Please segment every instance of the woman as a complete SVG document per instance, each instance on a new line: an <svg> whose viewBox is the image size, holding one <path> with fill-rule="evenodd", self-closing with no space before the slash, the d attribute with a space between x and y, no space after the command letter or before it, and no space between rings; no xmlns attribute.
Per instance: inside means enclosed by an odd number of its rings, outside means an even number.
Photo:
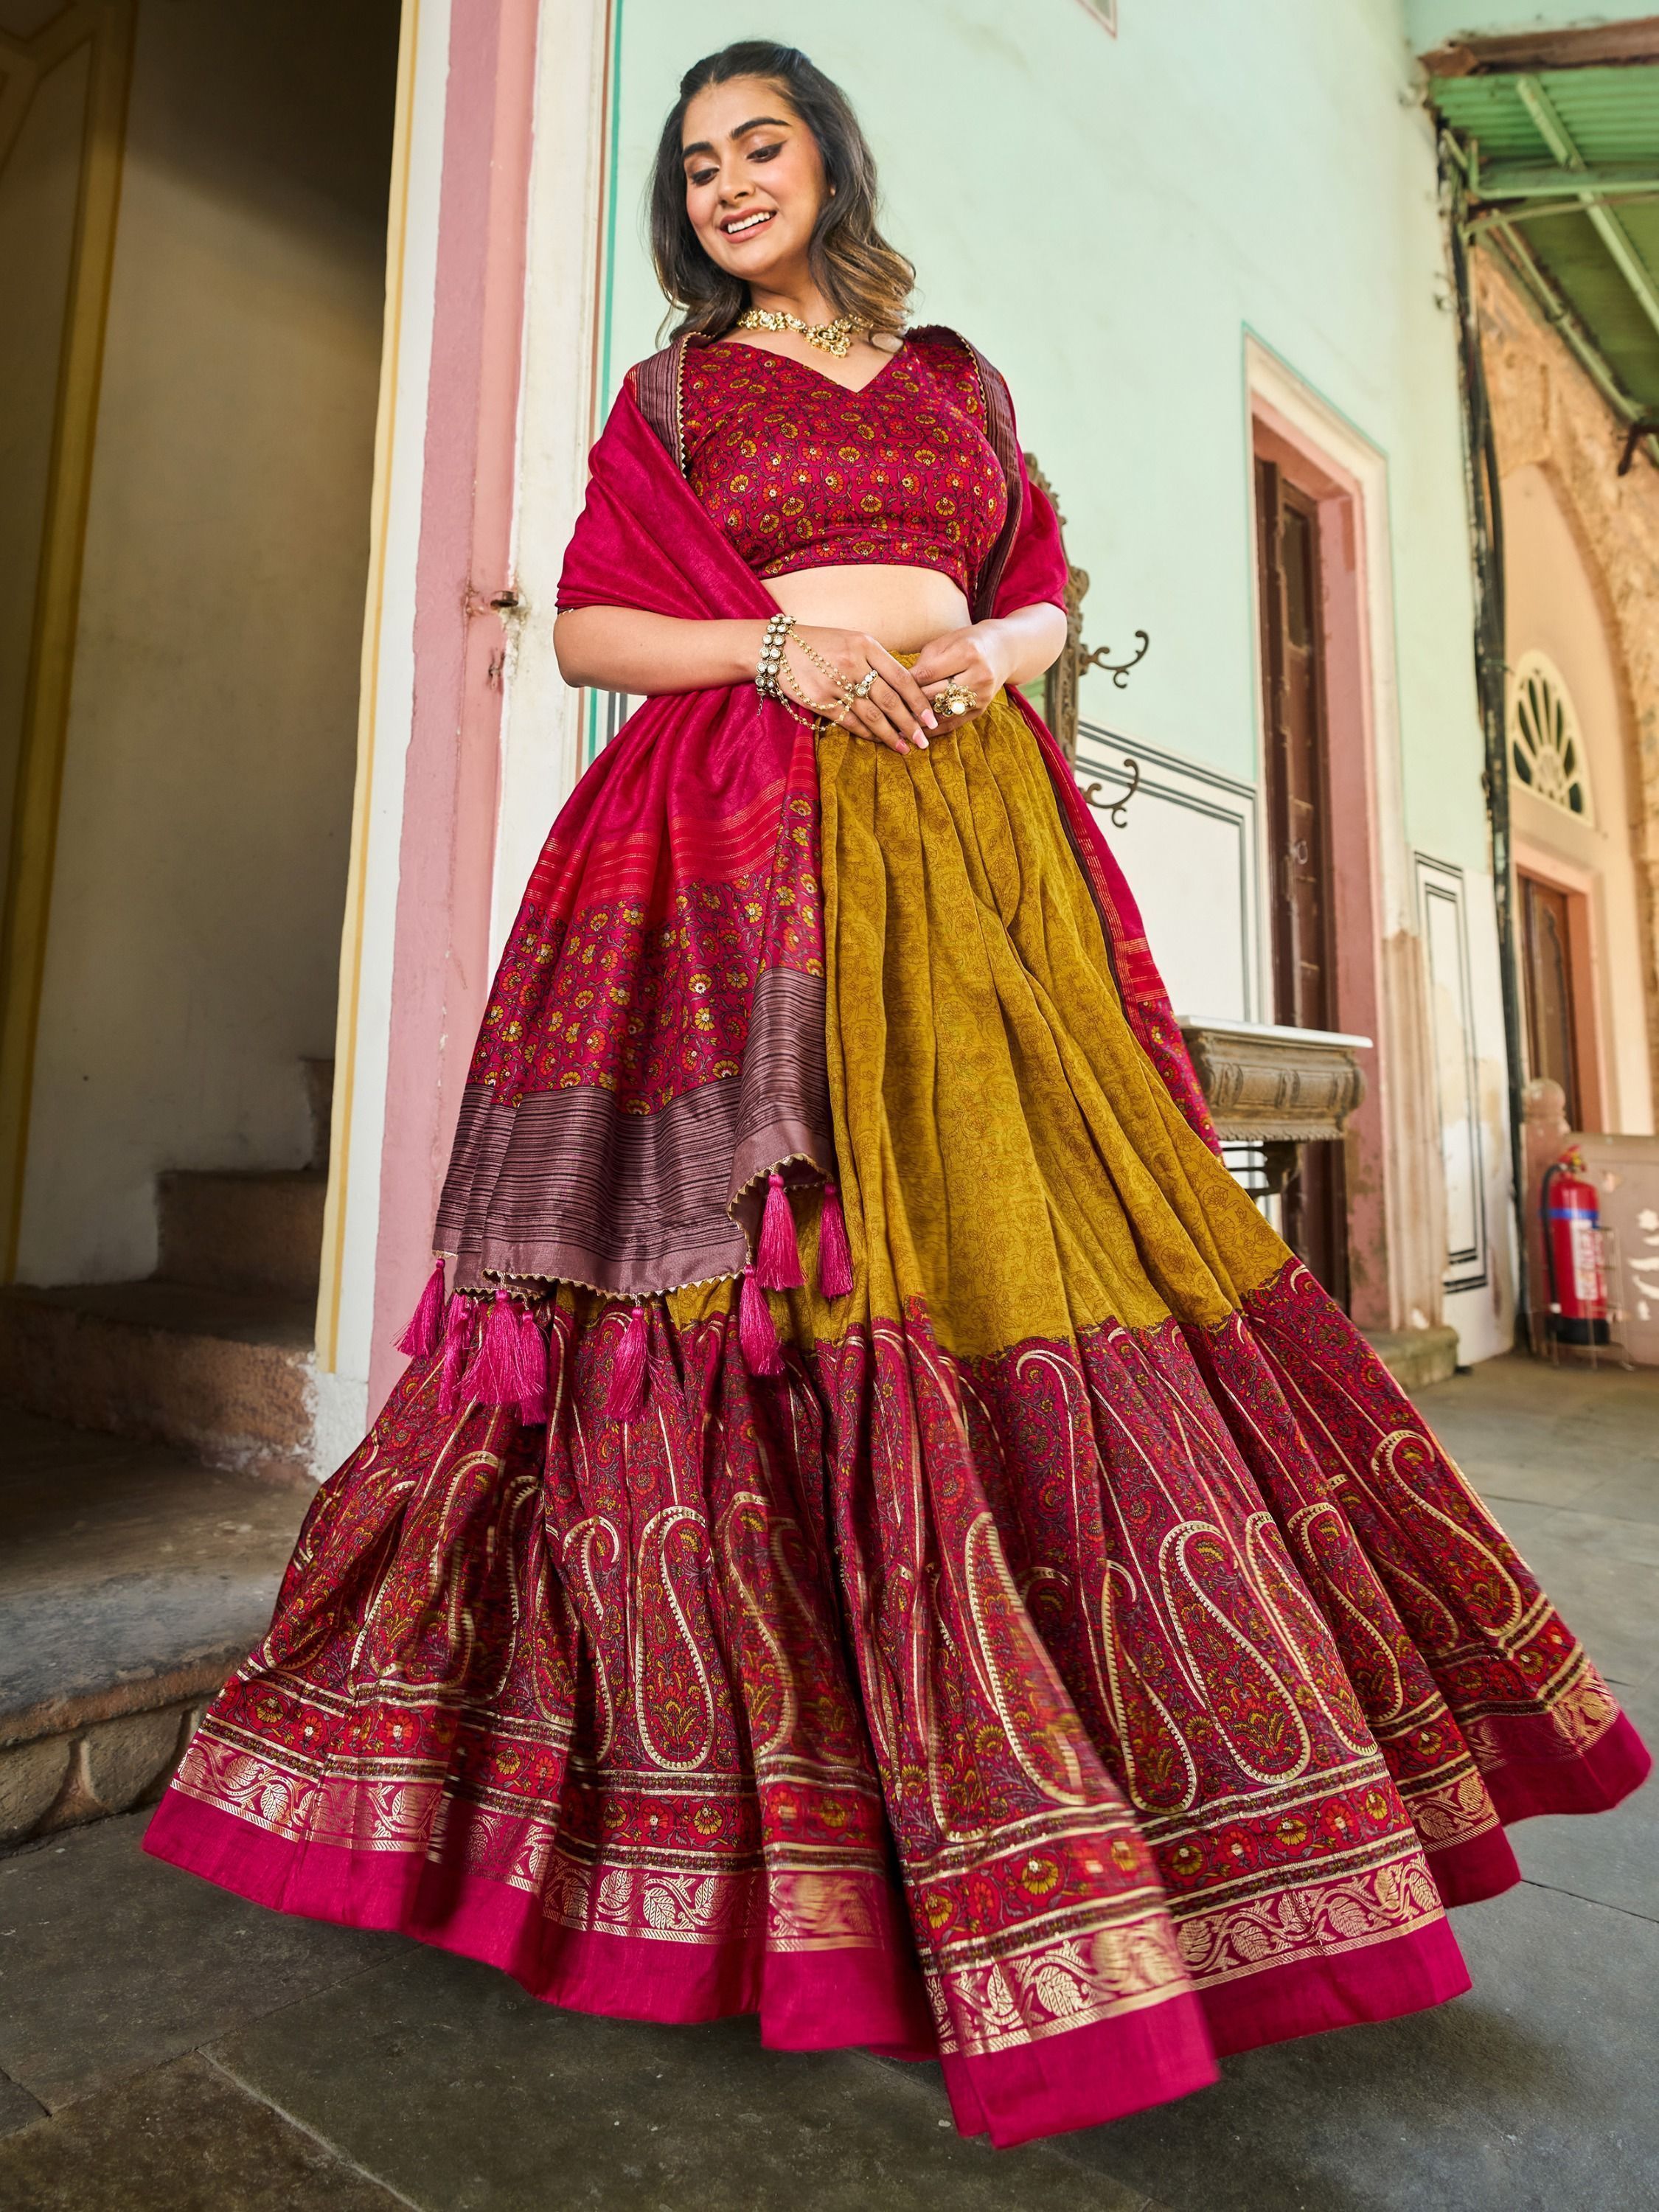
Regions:
<svg viewBox="0 0 1659 2212"><path fill-rule="evenodd" d="M1026 480L1002 380L954 333L904 328L911 270L876 229L872 161L844 97L793 50L748 43L697 64L665 125L653 191L654 256L681 334L631 374L602 438L561 590L556 643L567 678L647 697L555 825L495 982L440 1215L441 1263L404 1341L413 1362L368 1437L313 1507L267 1638L207 1717L149 1832L152 1850L275 1906L416 1936L498 1963L548 2000L655 2021L757 2010L769 2044L941 2056L957 2124L1002 2144L1106 2119L1206 2083L1219 2052L1431 2005L1468 1986L1443 1909L1515 1881L1506 1820L1615 1803L1649 1762L1591 1665L1382 1368L1224 1170L1130 900L1053 744L1018 695L1060 650L1064 569L1053 512Z"/></svg>

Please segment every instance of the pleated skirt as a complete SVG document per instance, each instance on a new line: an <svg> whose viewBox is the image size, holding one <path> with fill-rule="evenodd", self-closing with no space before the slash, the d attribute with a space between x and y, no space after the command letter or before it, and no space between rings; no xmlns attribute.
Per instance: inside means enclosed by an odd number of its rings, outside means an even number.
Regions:
<svg viewBox="0 0 1659 2212"><path fill-rule="evenodd" d="M551 1358L546 1424L497 1406L441 1409L440 1355L410 1366L361 1448L316 1498L264 1639L207 1715L149 1831L149 1849L272 1907L413 1936L494 1962L545 2000L622 2017L688 2021L751 2010L769 2045L941 2057L958 2125L1003 2144L1105 2120L1202 2086L1224 2052L1434 2004L1468 1984L1444 1911L1518 1878L1504 1826L1528 1814L1602 1810L1640 1782L1649 1759L1592 1663L1393 1380L1177 1110L1127 1023L1100 925L1030 734L1001 698L971 726L905 759L830 730L820 740L830 1077L853 1291L773 1294L783 1372L757 1375L741 1357L733 1285L703 1285L651 1303L647 1386L635 1419L608 1411L627 1310L561 1285L538 1304ZM807 1285L816 1282L817 1196L793 1200Z"/></svg>

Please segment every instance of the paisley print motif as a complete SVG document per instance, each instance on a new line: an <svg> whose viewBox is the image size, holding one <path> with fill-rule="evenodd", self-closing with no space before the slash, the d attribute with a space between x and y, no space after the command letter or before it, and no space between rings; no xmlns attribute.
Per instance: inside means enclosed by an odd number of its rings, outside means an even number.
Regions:
<svg viewBox="0 0 1659 2212"><path fill-rule="evenodd" d="M1487 1524L1484 1535L1480 1526L1486 1517L1453 1468L1454 1484L1436 1480L1437 1453L1430 1455L1422 1437L1403 1430L1382 1439L1372 1450L1372 1473L1386 1483L1410 1492L1419 1502L1420 1527L1413 1534L1434 1569L1433 1580L1452 1577L1462 1604L1488 1634L1502 1637L1518 1626L1528 1602L1506 1562L1515 1557L1505 1541ZM1421 1588L1426 1577L1414 1577Z"/></svg>
<svg viewBox="0 0 1659 2212"><path fill-rule="evenodd" d="M987 1510L969 1524L964 1539L964 1581L973 1631L972 1645L978 1682L1001 1723L1005 1740L1027 1779L1057 1805L1076 1804L1086 1796L1074 1736L1081 1739L1046 1652L1013 1586L991 1513Z"/></svg>
<svg viewBox="0 0 1659 2212"><path fill-rule="evenodd" d="M1334 1653L1316 1632L1317 1614L1308 1589L1290 1570L1285 1547L1275 1541L1276 1528L1270 1514L1257 1511L1248 1517L1242 1563L1250 1570L1257 1595L1273 1618L1285 1642L1307 1653L1306 1685L1340 1738L1357 1752L1364 1749L1368 1732L1364 1711L1349 1679L1353 1638L1346 1645L1335 1620L1328 1622L1338 1648ZM1390 1717L1386 1677L1369 1683L1372 1708L1379 1718ZM1328 1592L1363 1630L1370 1625L1354 1613L1345 1592Z"/></svg>
<svg viewBox="0 0 1659 2212"><path fill-rule="evenodd" d="M1147 1682L1134 1653L1140 1638L1119 1613L1135 1603L1140 1595L1134 1577L1121 1560L1107 1559L1101 1585L1102 1652L1115 1730L1114 1749L1124 1770L1126 1788L1131 1801L1147 1813L1188 1811L1195 1801L1199 1785L1197 1766L1170 1712Z"/></svg>
<svg viewBox="0 0 1659 2212"><path fill-rule="evenodd" d="M1243 1555L1211 1524L1188 1522L1168 1532L1160 1547L1159 1565L1169 1616L1194 1685L1208 1691L1212 1711L1233 1756L1255 1781L1267 1783L1307 1771L1312 1747L1291 1686L1265 1659L1263 1647L1273 1641L1293 1649L1255 1619L1251 1580L1239 1572L1241 1559L1248 1563L1251 1532L1247 1527ZM1322 1659L1324 1636L1310 1638ZM1247 1634L1245 1622L1258 1633Z"/></svg>
<svg viewBox="0 0 1659 2212"><path fill-rule="evenodd" d="M775 1629L744 1554L756 1542L769 1546L786 1532L769 1530L764 1500L747 1492L732 1501L720 1527L719 1539L742 1605L738 1626L743 1639L743 1674L751 1736L750 1753L758 1771L775 1746L787 1742L796 1717L796 1690L787 1652L778 1628ZM781 1587L793 1599L793 1584L787 1574L779 1576Z"/></svg>
<svg viewBox="0 0 1659 2212"><path fill-rule="evenodd" d="M696 1607L707 1547L702 1519L688 1507L671 1504L656 1514L641 1534L636 1577L634 1673L639 1691L635 1717L641 1746L653 1765L674 1771L694 1772L704 1765L713 1743L715 1698L707 1663L686 1607Z"/></svg>

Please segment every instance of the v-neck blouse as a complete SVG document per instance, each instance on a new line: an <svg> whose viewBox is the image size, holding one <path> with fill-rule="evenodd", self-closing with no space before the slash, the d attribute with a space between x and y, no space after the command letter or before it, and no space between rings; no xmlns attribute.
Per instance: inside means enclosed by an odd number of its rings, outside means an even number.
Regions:
<svg viewBox="0 0 1659 2212"><path fill-rule="evenodd" d="M975 577L994 549L1006 515L1006 477L988 438L976 364L951 332L915 331L861 390L849 389L796 359L738 343L689 346L684 357L682 397L685 465L689 483L748 567L763 579L823 565L881 563L920 567L947 574L971 600Z"/></svg>

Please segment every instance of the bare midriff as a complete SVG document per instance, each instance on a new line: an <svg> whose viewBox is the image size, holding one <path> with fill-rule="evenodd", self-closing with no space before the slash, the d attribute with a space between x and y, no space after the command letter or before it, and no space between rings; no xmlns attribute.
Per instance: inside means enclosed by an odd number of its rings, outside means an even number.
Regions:
<svg viewBox="0 0 1659 2212"><path fill-rule="evenodd" d="M804 625L854 630L873 636L891 653L915 653L941 635L968 625L973 617L964 594L949 576L931 569L890 564L823 565L766 579L764 584L781 608Z"/></svg>

